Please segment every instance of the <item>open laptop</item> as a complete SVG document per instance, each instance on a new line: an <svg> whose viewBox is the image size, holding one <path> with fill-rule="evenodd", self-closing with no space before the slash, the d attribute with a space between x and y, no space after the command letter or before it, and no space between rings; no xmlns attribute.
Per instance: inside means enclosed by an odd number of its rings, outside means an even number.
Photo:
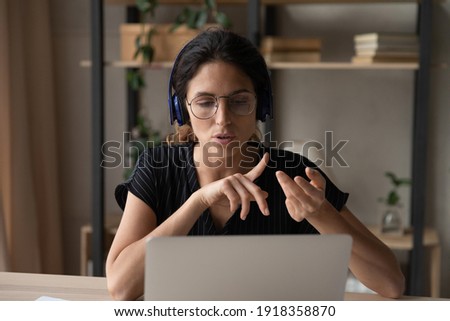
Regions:
<svg viewBox="0 0 450 321"><path fill-rule="evenodd" d="M350 256L352 240L349 235L242 235L238 236L184 236L152 238L147 241L146 254L144 300L187 300L191 301L214 300L222 301L229 300L253 300L270 301L281 300L285 301L298 300L343 300Z"/></svg>

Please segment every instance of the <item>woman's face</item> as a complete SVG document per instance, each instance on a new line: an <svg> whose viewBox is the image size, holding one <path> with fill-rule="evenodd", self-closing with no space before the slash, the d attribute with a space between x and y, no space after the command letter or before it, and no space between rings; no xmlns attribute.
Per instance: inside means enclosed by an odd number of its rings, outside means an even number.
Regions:
<svg viewBox="0 0 450 321"><path fill-rule="evenodd" d="M247 115L238 115L232 112L228 107L228 98L219 98L219 106L214 116L207 119L199 119L193 115L190 106L186 103L193 131L202 147L207 147L214 146L219 149L226 151L227 154L231 151L235 150L248 140L256 131L256 101L252 112ZM255 94L254 86L250 78L243 72L235 66L221 61L205 63L198 70L194 77L188 82L186 101L190 102L199 95L226 96L236 93L243 92Z"/></svg>

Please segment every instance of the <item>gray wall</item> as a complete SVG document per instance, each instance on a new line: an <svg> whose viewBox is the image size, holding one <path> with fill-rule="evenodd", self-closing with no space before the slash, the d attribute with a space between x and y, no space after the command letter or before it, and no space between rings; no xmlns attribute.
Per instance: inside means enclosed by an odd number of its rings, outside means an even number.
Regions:
<svg viewBox="0 0 450 321"><path fill-rule="evenodd" d="M413 71L312 70L274 71L275 118L274 129L278 141L298 139L324 142L326 131L332 131L335 145L341 140L349 141L339 153L349 166L343 167L334 162L330 170L341 188L351 194L348 205L365 224L378 223L379 204L376 200L387 193L388 183L383 173L389 169L402 176L410 176L413 91ZM51 0L56 71L61 181L65 244L65 267L68 274L79 274L79 231L81 225L89 222L91 213L91 148L90 69L80 67L80 61L90 57L90 1ZM411 32L415 30L416 9L414 4L366 5L294 5L278 9L278 31L284 35L319 37L323 39L323 61L348 61L352 53L352 36L356 33L390 30ZM448 86L450 82L448 69L434 67L432 71L431 102L429 129L427 223L439 229L443 245L442 295L450 298L450 269L449 254L450 200L450 150L448 142L449 96ZM121 141L126 122L124 69L106 67L106 139ZM147 71L146 78L148 89L142 94L144 111L151 120L151 125L164 133L168 133L166 99L169 69ZM449 27L450 1L436 3L434 10L433 62L449 62ZM125 18L123 7L106 7L105 16L105 54L107 59L117 59L119 55L119 25ZM122 181L123 168L106 170L106 209L109 216L120 213L113 196L114 186ZM235 30L245 33L245 10L241 7L227 7L227 11L235 23ZM409 191L405 189L402 195L405 205L405 221L409 222ZM159 8L159 17L172 17L174 10Z"/></svg>

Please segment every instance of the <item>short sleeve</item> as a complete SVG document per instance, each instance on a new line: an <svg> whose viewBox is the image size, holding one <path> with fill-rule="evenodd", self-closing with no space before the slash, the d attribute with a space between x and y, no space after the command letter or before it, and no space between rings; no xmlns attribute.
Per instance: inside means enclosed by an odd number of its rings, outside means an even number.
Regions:
<svg viewBox="0 0 450 321"><path fill-rule="evenodd" d="M151 155L147 150L140 155L131 176L124 182L118 185L115 190L115 197L118 204L122 210L124 210L127 198L128 192L130 192L141 200L154 210L156 209L157 190L158 190L156 173L154 170L154 166L151 166Z"/></svg>

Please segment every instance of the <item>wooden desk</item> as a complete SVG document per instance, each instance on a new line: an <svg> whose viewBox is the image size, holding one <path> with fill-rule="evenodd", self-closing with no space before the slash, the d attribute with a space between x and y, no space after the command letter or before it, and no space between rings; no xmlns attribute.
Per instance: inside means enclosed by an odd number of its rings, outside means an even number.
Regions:
<svg viewBox="0 0 450 321"><path fill-rule="evenodd" d="M430 250L430 287L431 297L436 297L437 299L440 295L440 289L441 247L437 231L431 228L425 228L423 235L423 243L424 247L428 247ZM413 250L413 237L412 233L408 232L402 235L393 235L381 233L379 227L372 226L368 228L382 241L390 248L393 250Z"/></svg>
<svg viewBox="0 0 450 321"><path fill-rule="evenodd" d="M102 277L87 277L59 275L39 274L0 272L0 301L9 300L14 301L18 300L25 301L30 301L35 300L42 296L46 296L68 300L79 301L93 301L112 300L107 290L106 283L106 279Z"/></svg>
<svg viewBox="0 0 450 321"><path fill-rule="evenodd" d="M14 301L18 300L25 301L30 301L38 299L39 297L46 296L68 300L77 301L97 301L112 300L106 288L106 279L102 277L74 276L22 273L0 272L0 301ZM345 300L354 301L376 301L391 300L382 297L376 294L358 293L345 293ZM431 298L415 297L402 297L401 300L432 300Z"/></svg>

